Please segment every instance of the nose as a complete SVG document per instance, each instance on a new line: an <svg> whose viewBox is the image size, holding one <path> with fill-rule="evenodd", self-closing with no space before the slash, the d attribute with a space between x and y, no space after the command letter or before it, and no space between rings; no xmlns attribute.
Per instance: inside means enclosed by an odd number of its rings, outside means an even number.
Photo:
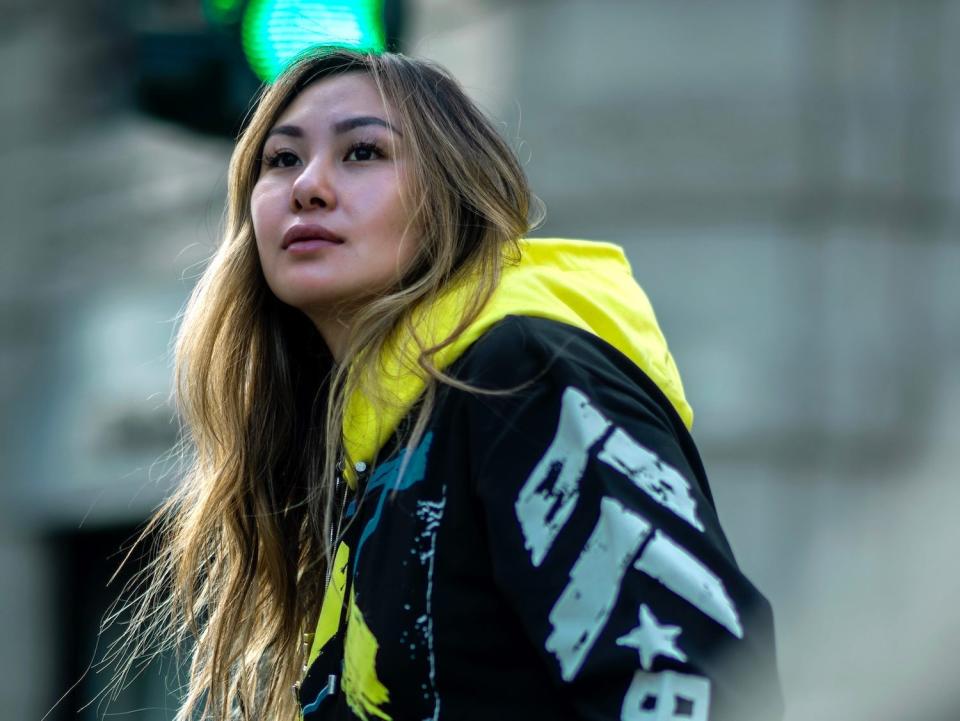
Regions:
<svg viewBox="0 0 960 721"><path fill-rule="evenodd" d="M331 176L329 170L321 160L317 160L304 167L293 183L291 190L291 209L295 212L312 209L328 209L334 207L336 199Z"/></svg>

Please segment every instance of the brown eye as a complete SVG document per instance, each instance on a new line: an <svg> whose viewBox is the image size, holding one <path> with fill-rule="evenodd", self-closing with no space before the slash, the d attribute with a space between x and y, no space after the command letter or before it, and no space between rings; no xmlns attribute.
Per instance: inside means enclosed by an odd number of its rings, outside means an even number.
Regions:
<svg viewBox="0 0 960 721"><path fill-rule="evenodd" d="M375 159L379 157L383 157L383 153L380 151L379 147L372 143L364 142L353 144L349 150L345 158L346 161L367 161Z"/></svg>
<svg viewBox="0 0 960 721"><path fill-rule="evenodd" d="M280 151L271 155L265 156L264 162L268 167L285 168L292 167L298 163L299 159L294 153L287 151Z"/></svg>

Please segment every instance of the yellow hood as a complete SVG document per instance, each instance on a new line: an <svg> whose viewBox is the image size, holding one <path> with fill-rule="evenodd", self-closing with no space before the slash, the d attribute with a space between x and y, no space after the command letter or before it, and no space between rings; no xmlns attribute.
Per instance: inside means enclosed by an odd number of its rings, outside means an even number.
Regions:
<svg viewBox="0 0 960 721"><path fill-rule="evenodd" d="M477 319L451 344L437 354L434 361L440 370L447 368L490 328L508 315L531 316L559 321L595 334L625 354L660 387L689 429L694 415L684 396L681 379L646 294L635 281L622 248L614 244L581 240L537 238L520 240L521 262L505 268L498 288ZM410 368L416 367L412 341L407 337L405 351L400 338L387 347L380 360L381 403L374 404L361 390L354 393L347 404L344 420L344 440L347 457L354 461L369 461L385 443L424 389L424 379ZM414 322L418 335L428 345L446 338L456 326L470 287L453 287Z"/></svg>

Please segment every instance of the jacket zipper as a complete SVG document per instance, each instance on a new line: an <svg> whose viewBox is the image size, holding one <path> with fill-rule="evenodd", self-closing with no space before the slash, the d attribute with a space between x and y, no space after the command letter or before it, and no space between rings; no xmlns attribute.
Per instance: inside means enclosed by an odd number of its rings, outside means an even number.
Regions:
<svg viewBox="0 0 960 721"><path fill-rule="evenodd" d="M338 527L342 518L344 503L340 501L339 494L340 487L342 483L342 476L340 472L335 477L334 500L334 506L329 529L329 546L331 559L335 557L335 551L334 544L336 535L339 531L339 527L335 529L335 525ZM326 575L324 587L324 593L329 588L330 580L332 576L332 560L326 569Z"/></svg>

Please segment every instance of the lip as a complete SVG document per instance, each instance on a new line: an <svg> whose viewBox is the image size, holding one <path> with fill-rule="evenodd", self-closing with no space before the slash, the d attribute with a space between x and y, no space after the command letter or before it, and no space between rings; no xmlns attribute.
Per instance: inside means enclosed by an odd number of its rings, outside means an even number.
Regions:
<svg viewBox="0 0 960 721"><path fill-rule="evenodd" d="M309 241L321 241L336 244L340 244L344 243L344 239L320 225L312 224L298 224L289 228L284 234L282 240L282 249L286 250L294 243Z"/></svg>

